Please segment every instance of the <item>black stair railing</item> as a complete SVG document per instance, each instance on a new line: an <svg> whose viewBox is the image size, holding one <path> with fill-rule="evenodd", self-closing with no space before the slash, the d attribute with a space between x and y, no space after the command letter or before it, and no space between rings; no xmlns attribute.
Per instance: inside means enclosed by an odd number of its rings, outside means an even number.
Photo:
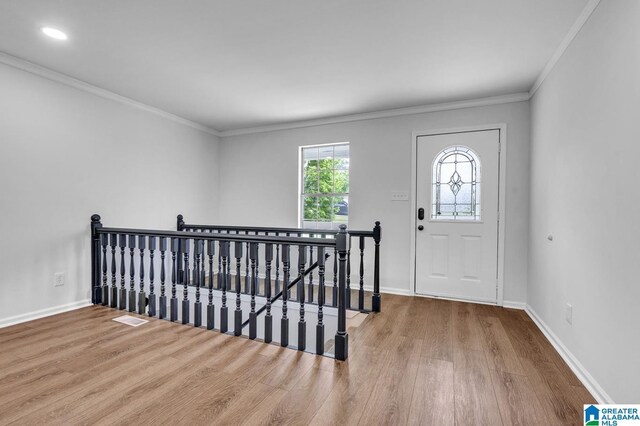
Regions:
<svg viewBox="0 0 640 426"><path fill-rule="evenodd" d="M289 290L296 286L299 306L297 328L297 348L304 351L307 347L307 316L304 283L312 272L317 269L319 286L316 331L316 353L324 354L325 261L331 253L338 253L337 281L337 330L335 336L335 359L344 360L348 357L348 336L346 330L346 262L350 238L344 225L333 238L316 238L294 235L250 235L246 233L223 233L117 228L104 227L98 214L91 217L91 291L93 303L188 324L222 332L240 335L247 322L243 322L248 305L249 339L256 339L260 333L267 344L273 341L273 302L281 298L280 345L289 347L290 317L288 310ZM276 281L272 281L274 260L283 267L281 275L276 269ZM257 331L257 317L264 313L264 330ZM249 300L242 292L242 284L249 282ZM295 280L290 280L291 268L298 266ZM262 295L259 296L261 271L264 271ZM217 311L214 303L214 291L221 305ZM233 314L229 311L228 296L232 296ZM243 267L248 250L249 270ZM159 296L155 286L159 270ZM316 260L307 267L312 252ZM121 285L118 289L118 271ZM228 324L230 314L233 325ZM257 307L263 300L265 306Z"/></svg>
<svg viewBox="0 0 640 426"><path fill-rule="evenodd" d="M346 266L346 301L347 309L355 309L365 312L369 311L380 312L381 308L380 279L380 245L382 234L381 222L376 221L372 230L348 230L349 248L356 241L355 250L359 250L357 257L359 261L357 284L357 303L351 301L352 286L351 273L351 249L347 251ZM184 221L184 216L179 214L176 221L177 230L199 233L210 233L222 235L264 235L308 237L312 238L316 237L332 239L336 238L337 230L330 230L295 228L277 228L246 226L214 225L189 224ZM298 301L301 294L306 293L308 303L315 303L315 295L319 293L318 285L314 286L313 273L309 273L306 292L302 281L296 287L296 301ZM332 297L332 306L336 307L338 300L338 265L339 257L337 251L334 251L334 264L330 264L333 274L333 286L329 289ZM373 240L373 278L368 277L365 262L366 257L365 252L367 240ZM280 287L281 254L277 246L276 255L276 290ZM371 283L370 287L372 291L370 309L366 308L365 295L365 286L367 282ZM315 247L310 247L306 253L299 255L299 259L304 256L308 261L309 265L313 263ZM244 260L247 273L245 277L249 276L250 253L247 249ZM250 281L246 277L243 291L246 295L250 293ZM261 291L258 286L255 291Z"/></svg>
<svg viewBox="0 0 640 426"><path fill-rule="evenodd" d="M317 269L320 263L318 260L317 262L313 263L310 267L306 269L302 275L298 277L288 285L288 289L289 289L299 284L303 278L310 274L313 270ZM256 316L258 316L267 310L270 304L266 304L256 311ZM270 303L274 302L281 298L283 294L283 291L279 291L275 296L270 299ZM250 322L250 320L247 320L242 324L242 328L245 328ZM325 259L331 256L326 254Z"/></svg>

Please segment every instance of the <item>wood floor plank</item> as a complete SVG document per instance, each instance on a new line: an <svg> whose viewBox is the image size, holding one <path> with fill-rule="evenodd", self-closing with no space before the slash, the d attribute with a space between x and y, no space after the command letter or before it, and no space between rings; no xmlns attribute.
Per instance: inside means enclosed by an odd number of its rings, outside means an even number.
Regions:
<svg viewBox="0 0 640 426"><path fill-rule="evenodd" d="M573 386L581 386L582 384L570 368L565 362L542 332L532 321L526 324L532 334L536 337L542 351L547 359L554 364L562 376Z"/></svg>
<svg viewBox="0 0 640 426"><path fill-rule="evenodd" d="M484 350L484 338L482 329L476 316L473 310L473 305L469 303L459 302L452 302L452 311L453 345L459 348L464 348L472 350Z"/></svg>
<svg viewBox="0 0 640 426"><path fill-rule="evenodd" d="M479 319L485 338L485 351L489 368L517 374L524 374L521 364L505 331L500 320L496 317L483 317Z"/></svg>
<svg viewBox="0 0 640 426"><path fill-rule="evenodd" d="M125 312L99 306L95 306L0 330L0 424L154 424L347 424L528 424L540 420L536 412L546 413L543 421L553 424L573 424L580 421L582 404L595 402L534 323L522 311L434 299L383 295L383 311L366 317L360 325L350 328L349 359L345 362L197 328L150 318L145 326L133 328L111 321Z"/></svg>
<svg viewBox="0 0 640 426"><path fill-rule="evenodd" d="M545 424L546 416L533 390L528 377L495 370L490 370L491 377L502 419L504 425L538 425Z"/></svg>
<svg viewBox="0 0 640 426"><path fill-rule="evenodd" d="M582 406L575 402L578 398L572 386L564 380L559 371L554 364L549 362L535 363L533 361L523 358L521 361L535 393L545 413L547 413L547 421L551 424L557 424L570 425L579 424L582 419Z"/></svg>
<svg viewBox="0 0 640 426"><path fill-rule="evenodd" d="M454 425L455 421L454 411L451 409L454 405L454 386L453 363L436 359L422 358L419 365L408 420L408 425Z"/></svg>
<svg viewBox="0 0 640 426"><path fill-rule="evenodd" d="M339 374L339 378L329 396L313 418L311 424L319 426L329 424L333 425L356 424L361 417L379 374L385 354L377 351L361 351L349 358L349 363L340 362L335 365L333 371Z"/></svg>
<svg viewBox="0 0 640 426"><path fill-rule="evenodd" d="M456 425L501 425L502 421L484 351L461 350L455 349L454 354L454 392L455 396L454 407Z"/></svg>
<svg viewBox="0 0 640 426"><path fill-rule="evenodd" d="M543 349L538 340L537 336L532 333L526 322L522 321L512 321L501 319L500 322L508 337L517 356L521 358L528 358L535 362L548 362L550 361L545 354L546 351Z"/></svg>
<svg viewBox="0 0 640 426"><path fill-rule="evenodd" d="M382 367L378 372L379 376L364 410L363 414L358 423L363 425L378 424L390 425L407 423L412 401L412 397L419 363L422 341L399 336L394 339L393 345L388 354Z"/></svg>
<svg viewBox="0 0 640 426"><path fill-rule="evenodd" d="M425 318L425 332L423 340L422 356L428 358L453 362L453 306L450 301L440 300L433 300L433 303Z"/></svg>
<svg viewBox="0 0 640 426"><path fill-rule="evenodd" d="M308 425L312 419L323 404L335 386L335 384L340 375L316 368L311 368L279 402L265 413L262 419L256 424L301 425Z"/></svg>

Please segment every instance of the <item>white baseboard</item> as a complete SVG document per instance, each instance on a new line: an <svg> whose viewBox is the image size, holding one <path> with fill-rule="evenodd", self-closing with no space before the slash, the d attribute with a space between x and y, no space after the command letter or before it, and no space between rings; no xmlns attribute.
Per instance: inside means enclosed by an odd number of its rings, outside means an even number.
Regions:
<svg viewBox="0 0 640 426"><path fill-rule="evenodd" d="M522 310L526 310L526 306L527 306L525 302L511 301L504 300L502 305L504 308L517 309Z"/></svg>
<svg viewBox="0 0 640 426"><path fill-rule="evenodd" d="M527 304L525 311L538 327L585 387L600 404L614 404L613 400L604 390L593 377L571 352L567 348L561 341L536 313L531 306Z"/></svg>
<svg viewBox="0 0 640 426"><path fill-rule="evenodd" d="M380 293L383 294L389 294L405 296L412 296L413 292L407 289L400 289L396 288L384 287L380 286ZM373 292L373 288L372 286L368 286L364 285L363 288L364 290L369 292ZM353 291L354 287L352 287Z"/></svg>
<svg viewBox="0 0 640 426"><path fill-rule="evenodd" d="M70 311L92 305L90 299L82 300L63 305L61 305L27 313L5 318L0 319L0 328L2 328L17 324L61 313Z"/></svg>

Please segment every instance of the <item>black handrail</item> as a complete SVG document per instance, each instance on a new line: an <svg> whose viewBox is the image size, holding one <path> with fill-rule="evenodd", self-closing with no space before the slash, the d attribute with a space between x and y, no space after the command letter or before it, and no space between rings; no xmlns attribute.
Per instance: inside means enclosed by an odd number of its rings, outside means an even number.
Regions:
<svg viewBox="0 0 640 426"><path fill-rule="evenodd" d="M195 234L192 232L142 229L126 228L100 227L95 229L96 235L105 234L114 234L141 235L160 237L189 239L208 240L218 240L236 242L246 242L282 244L312 246L335 247L335 242L331 239L284 236L231 234L201 233Z"/></svg>
<svg viewBox="0 0 640 426"><path fill-rule="evenodd" d="M302 276L299 276L295 279L288 285L287 290L291 288L295 285L300 282L300 280L305 278L311 272L318 267L318 262L314 262L309 268L305 270ZM282 290L274 296L271 300L271 304L272 303L279 299L283 294L284 290ZM259 309L256 313L256 317L266 310L267 306L265 305ZM242 325L242 328L245 328L250 322L250 320L246 320ZM328 252L325 255L325 259L327 259L331 256Z"/></svg>
<svg viewBox="0 0 640 426"><path fill-rule="evenodd" d="M319 235L335 237L339 230L331 230L300 228L284 228L267 227L245 226L223 225L211 225L189 224L185 223L182 215L178 215L178 229L187 230L231 231L248 232L281 233L315 235ZM374 237L374 232L365 230L352 230L348 229L348 234L353 237L358 237L362 236L369 237Z"/></svg>

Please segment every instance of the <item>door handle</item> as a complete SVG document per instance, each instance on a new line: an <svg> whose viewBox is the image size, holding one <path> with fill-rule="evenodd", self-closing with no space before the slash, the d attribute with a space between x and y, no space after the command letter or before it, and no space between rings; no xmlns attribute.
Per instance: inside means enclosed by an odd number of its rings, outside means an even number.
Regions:
<svg viewBox="0 0 640 426"><path fill-rule="evenodd" d="M419 225L418 228L419 232L420 231L424 230L424 226L423 225Z"/></svg>
<svg viewBox="0 0 640 426"><path fill-rule="evenodd" d="M419 208L418 211L418 218L419 220L423 220L424 218L424 208Z"/></svg>

